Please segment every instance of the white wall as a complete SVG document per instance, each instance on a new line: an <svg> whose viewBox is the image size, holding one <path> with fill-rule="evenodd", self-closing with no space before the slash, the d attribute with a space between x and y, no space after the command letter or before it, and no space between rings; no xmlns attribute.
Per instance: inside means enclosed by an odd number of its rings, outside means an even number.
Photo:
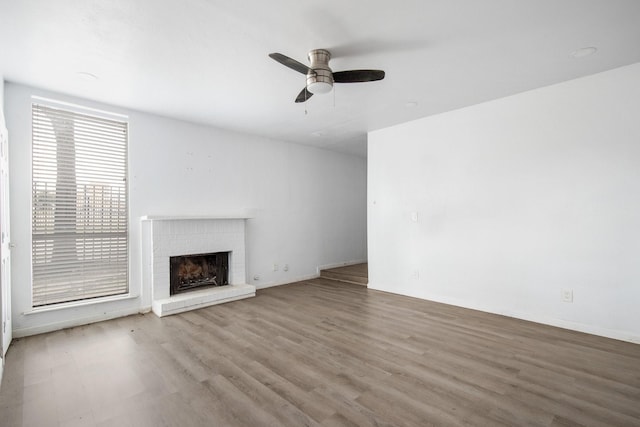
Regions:
<svg viewBox="0 0 640 427"><path fill-rule="evenodd" d="M255 217L247 221L247 278L260 275L260 281L249 281L258 287L290 282L317 275L317 267L362 261L366 259L366 160L358 157L214 129L209 127L93 103L14 84L7 84L5 95L7 124L11 135L11 204L13 240L16 246L13 252L13 320L15 335L22 335L126 314L150 308L150 291L141 287L140 217L146 215L211 215L250 212ZM130 129L129 165L130 183L130 290L140 298L37 314L22 314L30 310L30 193L31 95L37 95L129 115ZM279 271L272 272L274 262L280 265ZM289 264L289 271L284 273L282 266Z"/></svg>
<svg viewBox="0 0 640 427"><path fill-rule="evenodd" d="M1 112L0 116L0 126L4 126L5 124L4 109L4 78L0 73L0 114Z"/></svg>
<svg viewBox="0 0 640 427"><path fill-rule="evenodd" d="M2 300L3 290L6 285L2 281L1 276L0 279L0 347L3 347L0 351L0 359L2 359L0 362L0 387L2 382L4 363L4 353L6 353L6 349L1 345L4 341L4 335L2 325L2 319L4 319L4 313L3 309L4 305ZM0 128L3 128L5 124L4 111L4 78L0 73ZM0 247L0 256L3 250Z"/></svg>
<svg viewBox="0 0 640 427"><path fill-rule="evenodd" d="M640 123L640 63L626 67L369 133L368 160L369 287L545 323L640 343ZM562 289L573 290L573 304L561 301ZM413 222L410 213L418 212L418 222Z"/></svg>

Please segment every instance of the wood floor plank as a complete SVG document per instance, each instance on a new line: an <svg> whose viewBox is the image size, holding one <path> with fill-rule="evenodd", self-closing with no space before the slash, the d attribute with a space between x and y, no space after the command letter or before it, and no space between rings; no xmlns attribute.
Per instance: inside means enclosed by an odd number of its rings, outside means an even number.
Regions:
<svg viewBox="0 0 640 427"><path fill-rule="evenodd" d="M9 347L0 395L0 426L124 425L183 426L425 426L432 425L513 426L640 426L640 346L496 315L370 290L360 285L320 278L257 291L257 297L162 318L151 315L139 315L17 340ZM346 275L361 275L351 266L341 271Z"/></svg>
<svg viewBox="0 0 640 427"><path fill-rule="evenodd" d="M342 282L362 285L366 285L368 282L368 264L366 263L352 265L322 270L320 273L322 278L325 278Z"/></svg>

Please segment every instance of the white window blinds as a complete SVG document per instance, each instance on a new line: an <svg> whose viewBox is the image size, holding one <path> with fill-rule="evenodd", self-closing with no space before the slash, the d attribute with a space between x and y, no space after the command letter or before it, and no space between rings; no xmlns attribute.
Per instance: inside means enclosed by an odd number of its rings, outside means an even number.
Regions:
<svg viewBox="0 0 640 427"><path fill-rule="evenodd" d="M84 114L33 103L32 110L32 260L33 272L32 291L33 307L127 293L128 283L127 159L128 123Z"/></svg>

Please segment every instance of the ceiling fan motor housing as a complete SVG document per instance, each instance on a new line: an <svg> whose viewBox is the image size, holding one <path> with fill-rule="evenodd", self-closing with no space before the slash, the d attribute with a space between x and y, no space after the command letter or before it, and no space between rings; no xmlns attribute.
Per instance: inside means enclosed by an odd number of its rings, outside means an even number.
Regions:
<svg viewBox="0 0 640 427"><path fill-rule="evenodd" d="M308 58L310 62L310 68L312 72L307 73L306 81L307 83L307 90L312 93L317 94L326 93L331 91L334 82L333 73L328 64L331 56L329 51L322 49L316 49L308 52Z"/></svg>

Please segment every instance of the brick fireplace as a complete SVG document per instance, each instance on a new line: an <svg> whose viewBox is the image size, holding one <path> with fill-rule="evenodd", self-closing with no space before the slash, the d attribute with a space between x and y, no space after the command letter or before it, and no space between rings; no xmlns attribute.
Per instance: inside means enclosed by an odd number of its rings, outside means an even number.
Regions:
<svg viewBox="0 0 640 427"><path fill-rule="evenodd" d="M151 289L152 311L160 317L185 311L250 297L255 295L255 286L246 284L245 259L245 228L246 218L228 217L159 217L147 216L142 218L142 236L143 278L144 289ZM202 270L215 269L210 261L203 261L204 254L224 253L227 258L225 262L227 286L204 286L200 289L192 289L171 295L171 258L178 259L193 255L193 272L187 274L186 284L205 279L195 277Z"/></svg>

